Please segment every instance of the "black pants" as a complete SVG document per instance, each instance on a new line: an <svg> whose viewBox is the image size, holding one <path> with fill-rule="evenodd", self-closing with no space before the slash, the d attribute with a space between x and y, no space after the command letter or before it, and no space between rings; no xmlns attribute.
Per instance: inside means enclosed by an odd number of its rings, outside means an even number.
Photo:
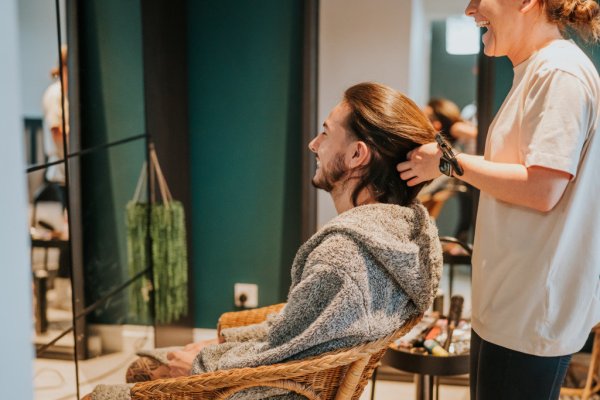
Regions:
<svg viewBox="0 0 600 400"><path fill-rule="evenodd" d="M472 330L471 343L470 372L471 400L555 400L559 398L560 389L572 355L552 357L544 357L527 354L505 348L485 341Z"/></svg>

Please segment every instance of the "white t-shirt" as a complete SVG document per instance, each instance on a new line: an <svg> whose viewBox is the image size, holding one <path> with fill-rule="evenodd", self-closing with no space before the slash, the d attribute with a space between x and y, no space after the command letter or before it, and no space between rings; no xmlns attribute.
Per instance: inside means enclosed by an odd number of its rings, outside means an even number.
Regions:
<svg viewBox="0 0 600 400"><path fill-rule="evenodd" d="M600 213L597 205L600 201L600 138L597 132L599 124L600 79L592 62L572 41L556 40L514 68L513 86L490 127L484 157L490 161L545 167L567 172L573 176L560 200L552 211L545 213L500 201L482 191L479 205L473 262L472 328L484 339L498 345L526 353L544 356L564 355L580 350L593 326L600 321Z"/></svg>
<svg viewBox="0 0 600 400"><path fill-rule="evenodd" d="M44 150L48 159L47 162L52 162L64 159L64 151L62 147L56 145L52 136L51 129L55 127L62 127L62 112L61 85L60 80L56 80L45 90L42 100L42 106L44 114ZM59 164L48 167L45 178L49 181L65 184L65 173L64 164ZM66 122L68 125L68 103L65 98L66 118Z"/></svg>

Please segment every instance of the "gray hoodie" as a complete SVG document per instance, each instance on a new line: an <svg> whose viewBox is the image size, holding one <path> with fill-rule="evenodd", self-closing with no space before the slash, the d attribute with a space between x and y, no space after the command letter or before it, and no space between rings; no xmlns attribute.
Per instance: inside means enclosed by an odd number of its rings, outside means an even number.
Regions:
<svg viewBox="0 0 600 400"><path fill-rule="evenodd" d="M430 306L439 282L442 264L442 253L436 229L423 206L416 203L409 207L386 204L375 204L356 207L339 215L321 229L298 250L292 268L292 281L287 303L283 310L265 323L248 327L223 330L226 343L205 348L197 357L192 370L194 374L216 370L272 364L286 360L299 359L377 339L392 333L408 319L424 311Z"/></svg>
<svg viewBox="0 0 600 400"><path fill-rule="evenodd" d="M352 208L333 219L302 245L296 255L292 268L292 281L286 306L262 324L222 330L226 343L207 347L198 354L192 368L193 375L209 371L273 364L286 360L300 359L345 347L378 339L394 332L408 319L426 310L431 304L440 279L442 264L442 252L436 228L422 204L414 203L409 207L387 204L373 204ZM261 398L278 394L268 389L263 395L255 391L246 392L244 398ZM120 397L100 397L99 393L94 399L116 399Z"/></svg>

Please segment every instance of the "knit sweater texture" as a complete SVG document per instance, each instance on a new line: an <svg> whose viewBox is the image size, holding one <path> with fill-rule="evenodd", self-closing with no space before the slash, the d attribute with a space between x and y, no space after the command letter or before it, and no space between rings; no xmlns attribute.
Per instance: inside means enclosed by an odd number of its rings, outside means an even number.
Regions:
<svg viewBox="0 0 600 400"><path fill-rule="evenodd" d="M204 348L197 356L192 367L192 375L210 371L272 364L288 360L300 359L378 339L394 332L408 320L429 308L438 286L442 267L442 252L436 228L424 207L416 202L409 207L387 204L374 204L355 207L337 216L299 248L292 266L292 281L285 307L262 324L222 330L226 342ZM263 397L255 390L242 397L257 399L275 395L272 391L265 392ZM94 400L119 399L124 397L102 397L95 390Z"/></svg>

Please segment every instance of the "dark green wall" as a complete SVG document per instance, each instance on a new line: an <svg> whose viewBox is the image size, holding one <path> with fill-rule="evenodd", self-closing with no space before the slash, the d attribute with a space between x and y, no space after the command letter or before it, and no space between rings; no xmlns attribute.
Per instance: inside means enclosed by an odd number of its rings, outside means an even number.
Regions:
<svg viewBox="0 0 600 400"><path fill-rule="evenodd" d="M600 69L600 47L597 45L592 45L581 43L579 43L580 45L586 53L591 59L594 63L597 69Z"/></svg>
<svg viewBox="0 0 600 400"><path fill-rule="evenodd" d="M302 0L265 0L257 2L226 0L189 0L188 4L190 108L190 138L192 171L192 219L194 259L195 323L197 327L215 327L218 315L233 308L233 285L237 282L258 284L260 306L284 301L289 283L289 271L293 256L300 242L300 207L301 147L302 29Z"/></svg>
<svg viewBox="0 0 600 400"><path fill-rule="evenodd" d="M188 1L190 131L190 146L192 162L192 220L194 261L193 265L195 326L214 327L219 314L233 308L233 283L238 282L258 283L260 305L284 301L289 283L289 269L300 239L301 121L302 55L302 2L298 0L282 2L272 0L243 5L233 1ZM111 0L107 1L86 1L81 4L82 131L84 148L144 133L143 72L139 0ZM86 304L90 304L128 278L124 213L127 202L131 199L144 155L142 140L82 158L82 200L86 206L83 218L85 242ZM113 323L136 322L136 317L129 314L125 292L89 318L94 322Z"/></svg>
<svg viewBox="0 0 600 400"><path fill-rule="evenodd" d="M475 101L476 91L476 81L475 68L477 61L477 55L451 55L446 52L446 25L445 21L433 21L431 25L430 93L430 97L443 97L452 100L461 108Z"/></svg>
<svg viewBox="0 0 600 400"><path fill-rule="evenodd" d="M139 0L87 0L80 3L80 56L82 147L87 148L144 133L143 73ZM132 197L145 155L143 139L106 150L100 150L81 158L85 284L87 306L128 279L125 222L125 206ZM111 300L109 304L91 315L89 319L94 322L112 323L135 322L136 318L128 313L126 291Z"/></svg>
<svg viewBox="0 0 600 400"><path fill-rule="evenodd" d="M509 91L512 85L514 75L511 61L506 57L493 58L495 74L493 93L494 93L493 108L494 115L497 113Z"/></svg>

